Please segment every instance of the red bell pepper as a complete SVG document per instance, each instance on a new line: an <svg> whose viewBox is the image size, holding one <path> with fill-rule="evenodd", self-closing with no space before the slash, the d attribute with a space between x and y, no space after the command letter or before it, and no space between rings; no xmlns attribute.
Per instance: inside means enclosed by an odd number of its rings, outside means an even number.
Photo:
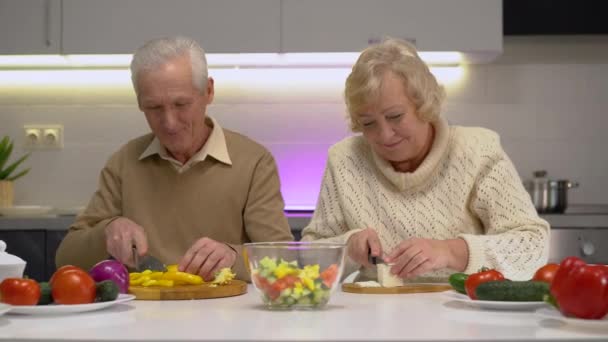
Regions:
<svg viewBox="0 0 608 342"><path fill-rule="evenodd" d="M550 291L557 303L561 312L566 316L572 316L587 319L602 319L608 312L608 267L601 265L588 265L582 260L576 257L568 257L562 261L553 281L551 285Z"/></svg>

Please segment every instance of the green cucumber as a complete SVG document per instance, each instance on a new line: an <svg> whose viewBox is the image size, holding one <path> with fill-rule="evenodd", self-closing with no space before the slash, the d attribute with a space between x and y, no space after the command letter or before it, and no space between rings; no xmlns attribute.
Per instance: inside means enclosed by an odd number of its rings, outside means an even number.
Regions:
<svg viewBox="0 0 608 342"><path fill-rule="evenodd" d="M51 288L48 282L40 282L39 284L41 291L41 295L37 305L47 305L53 302L52 293Z"/></svg>
<svg viewBox="0 0 608 342"><path fill-rule="evenodd" d="M490 281L478 285L475 291L476 295L479 300L499 301L524 302L543 301L543 297L547 294L549 294L550 284L545 282L537 281Z"/></svg>
<svg viewBox="0 0 608 342"><path fill-rule="evenodd" d="M455 273L449 276L449 282L453 289L460 293L465 294L466 294L465 286L465 282L468 277L468 275L464 273Z"/></svg>
<svg viewBox="0 0 608 342"><path fill-rule="evenodd" d="M116 300L119 294L119 287L114 281L110 280L106 280L96 283L96 297L95 302L103 302L112 301Z"/></svg>

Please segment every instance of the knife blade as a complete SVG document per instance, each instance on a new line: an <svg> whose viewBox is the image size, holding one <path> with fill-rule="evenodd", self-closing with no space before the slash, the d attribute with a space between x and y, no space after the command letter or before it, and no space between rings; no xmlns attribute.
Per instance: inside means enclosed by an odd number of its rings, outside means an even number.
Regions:
<svg viewBox="0 0 608 342"><path fill-rule="evenodd" d="M166 271L166 265L156 258L150 255L145 255L142 257L140 257L138 252L136 246L132 246L133 256L133 260L135 264L135 271L140 272L147 270L155 271L159 271L163 272Z"/></svg>
<svg viewBox="0 0 608 342"><path fill-rule="evenodd" d="M385 264L385 262L381 256L372 256L371 253L371 246L368 250L368 262L373 265L381 264Z"/></svg>

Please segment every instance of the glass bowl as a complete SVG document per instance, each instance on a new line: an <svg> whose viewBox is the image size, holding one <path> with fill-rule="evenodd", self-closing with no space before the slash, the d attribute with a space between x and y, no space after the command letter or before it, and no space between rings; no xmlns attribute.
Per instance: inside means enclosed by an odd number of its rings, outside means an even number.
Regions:
<svg viewBox="0 0 608 342"><path fill-rule="evenodd" d="M246 243L244 247L253 285L260 295L267 308L272 309L316 309L323 308L329 301L331 294L337 287L343 271L345 254L345 244L310 242L263 242L261 243Z"/></svg>

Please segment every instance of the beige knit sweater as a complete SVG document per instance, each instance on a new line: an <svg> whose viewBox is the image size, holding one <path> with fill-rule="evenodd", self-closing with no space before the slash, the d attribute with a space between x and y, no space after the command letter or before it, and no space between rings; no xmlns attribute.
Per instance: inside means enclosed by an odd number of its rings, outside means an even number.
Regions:
<svg viewBox="0 0 608 342"><path fill-rule="evenodd" d="M507 277L514 280L530 279L538 268L547 262L549 243L549 224L539 217L512 163L501 147L498 135L488 129L450 126L441 118L435 125L436 136L428 156L414 173L403 173L395 171L390 164L377 156L362 136L349 137L331 147L316 210L310 223L303 231L303 240L323 240L346 243L351 235L368 227L375 228L385 252L389 252L404 239L413 238L445 239L462 238L468 244L469 258L465 273L474 273L483 266L499 269ZM429 273L411 281L444 281L454 270L445 269ZM361 269L360 279L375 279L375 269ZM348 259L346 275L360 267Z"/></svg>

